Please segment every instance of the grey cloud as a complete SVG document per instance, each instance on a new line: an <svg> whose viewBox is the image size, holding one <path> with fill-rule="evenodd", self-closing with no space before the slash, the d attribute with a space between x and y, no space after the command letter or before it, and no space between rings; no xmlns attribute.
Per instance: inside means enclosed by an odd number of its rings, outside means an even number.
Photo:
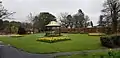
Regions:
<svg viewBox="0 0 120 58"><path fill-rule="evenodd" d="M17 12L14 16L17 20L24 21L27 19L27 15L31 12L35 14L37 14L44 11L47 11L53 14L57 17L58 17L60 12L68 12L72 14L75 14L76 13L78 9L82 9L84 13L88 15L93 22L94 20L94 23L95 25L98 20L99 14L100 16L100 11L102 8L102 4L104 0L3 0L3 3L5 7L6 8L11 11L13 11Z"/></svg>

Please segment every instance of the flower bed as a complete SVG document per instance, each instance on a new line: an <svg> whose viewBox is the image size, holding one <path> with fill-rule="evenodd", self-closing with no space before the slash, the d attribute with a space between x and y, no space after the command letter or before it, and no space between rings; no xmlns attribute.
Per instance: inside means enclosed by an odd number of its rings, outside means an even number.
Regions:
<svg viewBox="0 0 120 58"><path fill-rule="evenodd" d="M17 35L10 35L10 37L23 37L23 35L19 35L15 34Z"/></svg>
<svg viewBox="0 0 120 58"><path fill-rule="evenodd" d="M92 36L104 36L106 34L102 33L90 33L87 35Z"/></svg>
<svg viewBox="0 0 120 58"><path fill-rule="evenodd" d="M40 38L36 40L39 41L51 43L62 41L70 40L70 38L68 37L42 37L44 38Z"/></svg>

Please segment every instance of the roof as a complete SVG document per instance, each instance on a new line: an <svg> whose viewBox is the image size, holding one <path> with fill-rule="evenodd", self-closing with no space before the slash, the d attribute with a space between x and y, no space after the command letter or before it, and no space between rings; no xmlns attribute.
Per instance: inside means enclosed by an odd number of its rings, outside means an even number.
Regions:
<svg viewBox="0 0 120 58"><path fill-rule="evenodd" d="M54 26L52 27L56 26L60 26L61 25L56 22L56 21L52 21L47 25L45 26Z"/></svg>
<svg viewBox="0 0 120 58"><path fill-rule="evenodd" d="M87 26L87 28L92 28L92 26Z"/></svg>

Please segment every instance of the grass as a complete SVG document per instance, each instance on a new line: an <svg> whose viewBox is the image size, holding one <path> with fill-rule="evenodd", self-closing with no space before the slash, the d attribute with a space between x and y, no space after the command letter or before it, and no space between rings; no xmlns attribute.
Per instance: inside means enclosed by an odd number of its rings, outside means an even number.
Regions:
<svg viewBox="0 0 120 58"><path fill-rule="evenodd" d="M95 53L92 52L87 54L77 54L77 55L71 55L71 56L60 56L55 58L120 58L120 51L114 51L112 52L113 53L113 56L109 56L108 51L105 51L105 52L94 52ZM100 57L103 56L103 57ZM114 57L113 57L114 56Z"/></svg>
<svg viewBox="0 0 120 58"><path fill-rule="evenodd" d="M37 39L44 36L44 34L34 34L30 35L26 35L23 37L17 37L19 38L13 37L4 37L6 36L0 37L0 41L2 41L7 44L11 44L11 45L21 49L28 52L33 53L46 53L61 52L66 52L77 51L86 50L95 49L99 49L101 48L100 41L98 36L89 36L86 34L65 34L63 35L68 35L71 39L70 41L66 41L54 43L48 43L37 41L35 40Z"/></svg>
<svg viewBox="0 0 120 58"><path fill-rule="evenodd" d="M60 56L55 58L100 58L100 55L104 55L105 58L107 57L105 57L106 53L101 52L99 53L91 53L84 55L86 54L80 54L68 56Z"/></svg>

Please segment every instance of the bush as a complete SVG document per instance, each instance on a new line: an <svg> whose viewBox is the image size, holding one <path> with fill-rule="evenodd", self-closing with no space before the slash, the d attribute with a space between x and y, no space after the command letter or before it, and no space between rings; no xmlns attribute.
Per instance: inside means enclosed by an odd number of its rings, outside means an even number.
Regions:
<svg viewBox="0 0 120 58"><path fill-rule="evenodd" d="M108 37L100 37L101 44L106 47L110 48L114 48L115 46L115 45L113 41L114 40L112 40Z"/></svg>
<svg viewBox="0 0 120 58"><path fill-rule="evenodd" d="M104 46L109 48L113 48L120 47L120 36L111 36L107 37L100 37L101 44Z"/></svg>
<svg viewBox="0 0 120 58"><path fill-rule="evenodd" d="M120 46L120 36L115 36L111 37L113 38L115 44L119 46Z"/></svg>
<svg viewBox="0 0 120 58"><path fill-rule="evenodd" d="M19 26L18 33L18 34L23 35L21 34L26 34L26 32L24 28L20 27Z"/></svg>

